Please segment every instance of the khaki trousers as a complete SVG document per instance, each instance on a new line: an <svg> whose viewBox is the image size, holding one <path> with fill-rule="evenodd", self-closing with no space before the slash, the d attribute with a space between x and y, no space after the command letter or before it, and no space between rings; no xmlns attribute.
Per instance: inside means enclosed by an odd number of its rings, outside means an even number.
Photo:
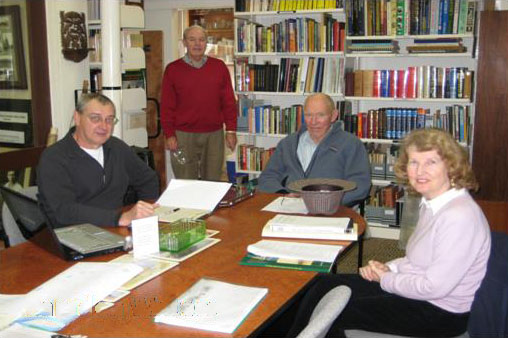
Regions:
<svg viewBox="0 0 508 338"><path fill-rule="evenodd" d="M185 154L186 160L186 164L181 164L171 155L171 162L175 178L180 179L199 179L217 181L221 179L224 162L224 131L221 129L213 132L203 133L191 133L180 131L176 131L176 135L179 148L181 148Z"/></svg>

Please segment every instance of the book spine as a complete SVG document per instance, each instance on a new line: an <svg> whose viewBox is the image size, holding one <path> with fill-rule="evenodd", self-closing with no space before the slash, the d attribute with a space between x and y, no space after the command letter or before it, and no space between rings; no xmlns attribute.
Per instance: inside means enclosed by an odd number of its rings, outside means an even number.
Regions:
<svg viewBox="0 0 508 338"><path fill-rule="evenodd" d="M396 35L404 35L405 33L405 11L406 13L405 4L405 0L397 0L397 9L396 24L397 28L396 31Z"/></svg>

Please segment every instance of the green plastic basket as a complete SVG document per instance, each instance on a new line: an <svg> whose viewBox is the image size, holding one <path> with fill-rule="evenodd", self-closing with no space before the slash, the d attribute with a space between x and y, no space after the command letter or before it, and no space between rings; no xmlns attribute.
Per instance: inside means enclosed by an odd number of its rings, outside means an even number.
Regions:
<svg viewBox="0 0 508 338"><path fill-rule="evenodd" d="M160 251L178 252L183 250L200 241L206 237L206 224L204 220L183 219L172 223L162 224L159 227L159 237Z"/></svg>

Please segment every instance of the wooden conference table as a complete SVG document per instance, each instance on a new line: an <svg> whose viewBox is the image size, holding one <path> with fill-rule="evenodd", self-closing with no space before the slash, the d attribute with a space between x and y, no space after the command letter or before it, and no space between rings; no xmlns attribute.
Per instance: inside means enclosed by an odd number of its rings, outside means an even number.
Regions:
<svg viewBox="0 0 508 338"><path fill-rule="evenodd" d="M202 277L210 278L242 285L269 288L269 293L232 335L236 337L247 337L267 321L308 283L314 278L315 272L238 265L245 253L247 246L261 239L261 231L264 224L275 214L259 210L278 196L274 194L256 194L254 197L229 208L219 209L206 219L207 228L221 231L215 237L220 238L221 242L190 258L150 281L132 290L130 294L116 303L112 308L100 312L83 315L67 326L61 333L68 334L80 334L92 337L199 337L205 336L216 337L230 335L208 331L190 329L157 323L152 320L155 315ZM63 260L47 252L30 242L0 251L0 294L24 294L74 264ZM351 217L359 226L359 231L362 235L365 230L365 220L349 208L341 207L336 216ZM108 261L121 254L117 253L88 259L84 261ZM333 243L351 246L351 242L334 241ZM128 229L114 228L127 235Z"/></svg>

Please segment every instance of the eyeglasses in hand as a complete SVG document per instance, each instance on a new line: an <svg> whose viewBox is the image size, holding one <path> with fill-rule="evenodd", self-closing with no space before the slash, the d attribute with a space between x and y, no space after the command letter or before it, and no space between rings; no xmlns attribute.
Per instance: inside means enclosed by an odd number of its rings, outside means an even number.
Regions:
<svg viewBox="0 0 508 338"><path fill-rule="evenodd" d="M178 163L182 165L186 164L186 155L182 148L178 148L174 151L171 151L172 156L173 156Z"/></svg>

